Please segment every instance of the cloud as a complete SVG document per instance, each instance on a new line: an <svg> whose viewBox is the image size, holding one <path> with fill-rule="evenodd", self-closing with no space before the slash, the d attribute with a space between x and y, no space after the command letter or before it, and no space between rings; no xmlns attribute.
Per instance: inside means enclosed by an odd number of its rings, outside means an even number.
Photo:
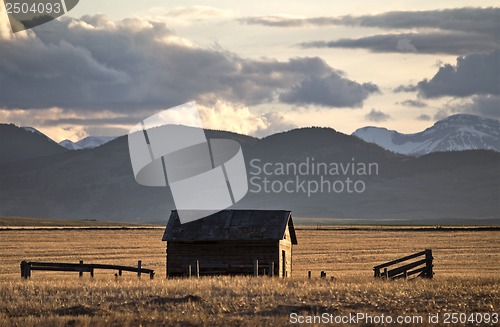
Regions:
<svg viewBox="0 0 500 327"><path fill-rule="evenodd" d="M481 95L472 97L472 101L464 103L451 109L455 112L457 112L473 114L491 118L500 119L500 95Z"/></svg>
<svg viewBox="0 0 500 327"><path fill-rule="evenodd" d="M113 21L102 15L85 16L80 19L63 19L39 27L30 33L30 37L23 39L12 39L0 42L0 107L19 109L40 109L53 107L90 111L108 110L119 113L130 113L139 110L149 113L193 100L206 105L213 104L216 99L240 105L252 105L271 102L281 98L287 103L314 104L319 102L308 92L298 92L318 81L335 87L325 87L315 92L321 104L342 107L358 106L377 87L368 83L361 84L349 79L317 57L295 58L284 61L269 59L248 59L220 49L203 49L178 36L163 23L136 19ZM354 91L353 95L343 95L341 90Z"/></svg>
<svg viewBox="0 0 500 327"><path fill-rule="evenodd" d="M365 119L372 122L381 122L389 120L391 118L390 115L386 114L381 111L375 110L377 109L372 109L369 113L365 115Z"/></svg>
<svg viewBox="0 0 500 327"><path fill-rule="evenodd" d="M450 115L450 111L448 109L444 108L440 109L433 115L433 120L441 120L449 116Z"/></svg>
<svg viewBox="0 0 500 327"><path fill-rule="evenodd" d="M399 39L397 42L396 48L401 51L406 52L417 52L417 48L411 43L411 39L407 38L401 38L403 39Z"/></svg>
<svg viewBox="0 0 500 327"><path fill-rule="evenodd" d="M465 98L455 98L448 100L446 104L437 111L433 118L438 120L454 114L469 114L496 119L500 119L500 95L496 94L497 95L476 95Z"/></svg>
<svg viewBox="0 0 500 327"><path fill-rule="evenodd" d="M0 109L0 122L6 122L15 124L21 126L35 127L43 133L52 138L54 141L59 142L65 139L70 139L76 141L88 136L87 127L83 126L78 126L63 124L46 124L47 121L57 120L60 117L75 117L75 113L69 113L59 108L51 108L47 109L35 110L35 111L19 109L15 110L8 110Z"/></svg>
<svg viewBox="0 0 500 327"><path fill-rule="evenodd" d="M306 27L339 26L378 28L397 31L397 33L381 34L358 38L351 38L327 41L322 40L300 43L299 46L305 48L346 48L367 49L374 52L404 52L438 54L464 54L491 51L500 47L500 23L498 18L500 14L500 8L489 7L491 8L460 8L441 10L417 11L398 11L388 12L376 15L302 18L282 16L271 16L249 17L237 19L241 23L251 25L258 25L278 27Z"/></svg>
<svg viewBox="0 0 500 327"><path fill-rule="evenodd" d="M131 126L143 118L141 115L118 115L109 111L81 112L59 108L43 109L34 110L24 109L0 109L0 122L6 122L13 123L19 126L26 126L35 127L56 141L61 141L65 139L70 139L76 141L90 135L123 135L127 133Z"/></svg>
<svg viewBox="0 0 500 327"><path fill-rule="evenodd" d="M306 18L283 15L275 15L273 16L265 16L245 17L237 19L237 21L243 24L250 25L259 25L275 27L308 27L319 26L338 25L342 25L342 19L338 18L330 17L320 17Z"/></svg>
<svg viewBox="0 0 500 327"><path fill-rule="evenodd" d="M401 85L397 87L392 91L395 93L403 93L414 92L418 91L418 87L415 85Z"/></svg>
<svg viewBox="0 0 500 327"><path fill-rule="evenodd" d="M57 108L30 110L26 109L8 110L0 110L0 121L13 123L19 126L35 126L55 140L60 141L65 139L78 140L89 135L110 136L117 136L127 134L131 127L144 118L144 114L120 115L109 111L99 112L82 112ZM203 128L230 131L237 133L262 137L294 128L298 126L286 118L284 113L278 112L272 112L256 113L246 106L238 105L218 100L213 105L198 105Z"/></svg>
<svg viewBox="0 0 500 327"><path fill-rule="evenodd" d="M329 17L319 17L303 18L280 16L271 16L249 17L238 19L240 23L251 25L260 25L280 27L303 27L337 25L368 27L372 28L374 27L386 29L414 29L418 28L423 29L428 28L452 31L470 32L495 36L499 35L499 23L498 18L500 14L500 8L469 8L459 8L440 10L418 11L398 11L388 12L376 15Z"/></svg>
<svg viewBox="0 0 500 327"><path fill-rule="evenodd" d="M85 115L84 117L72 118L65 118L59 117L51 119L43 119L42 121L38 121L37 124L41 124L45 126L53 126L76 125L96 126L107 125L116 125L127 126L132 125L137 122L141 118L133 116L125 116L103 117L89 117L89 115Z"/></svg>
<svg viewBox="0 0 500 327"><path fill-rule="evenodd" d="M464 32L432 32L428 33L408 33L386 34L370 36L354 39L349 38L332 41L316 41L300 43L299 46L303 48L339 48L362 49L367 49L373 52L403 52L430 54L467 54L473 52L487 52L499 48L499 42L494 36Z"/></svg>
<svg viewBox="0 0 500 327"><path fill-rule="evenodd" d="M330 107L359 107L370 94L380 92L378 87L371 83L365 83L361 84L349 80L336 73L322 77L312 77L305 80L296 85L288 92L281 94L280 100L286 103L299 104L313 104Z"/></svg>
<svg viewBox="0 0 500 327"><path fill-rule="evenodd" d="M415 100L410 99L400 102L395 103L398 104L400 104L405 106L412 107L420 108L427 107L427 104L424 102L419 100Z"/></svg>
<svg viewBox="0 0 500 327"><path fill-rule="evenodd" d="M431 116L430 116L426 114L422 114L420 115L415 119L422 121L430 121L432 119Z"/></svg>
<svg viewBox="0 0 500 327"><path fill-rule="evenodd" d="M297 127L294 123L288 121L281 112L269 112L262 114L253 113L247 106L239 106L229 103L221 101L217 101L214 105L208 106L199 106L200 114L204 128L220 130L226 130L247 135L253 135L261 137Z"/></svg>
<svg viewBox="0 0 500 327"><path fill-rule="evenodd" d="M178 6L172 9L167 9L164 7L154 7L149 9L146 16L154 20L162 20L167 22L171 25L190 25L195 22L210 20L220 19L229 17L233 15L232 11L204 5L195 5L191 6Z"/></svg>
<svg viewBox="0 0 500 327"><path fill-rule="evenodd" d="M477 94L487 94L496 95L500 93L500 49L486 54L474 54L457 58L457 63L455 66L448 64L441 66L436 74L429 80L425 79L417 84L419 91L419 95L428 98L435 98L445 96L465 97Z"/></svg>
<svg viewBox="0 0 500 327"><path fill-rule="evenodd" d="M166 12L165 15L171 17L179 17L192 19L197 20L208 19L206 18L227 17L232 13L230 11L217 8L216 7L200 5L195 5L193 6L184 6L176 7ZM156 12L158 8L150 10Z"/></svg>
<svg viewBox="0 0 500 327"><path fill-rule="evenodd" d="M297 128L296 124L288 120L284 114L279 112L269 112L260 116L264 123L266 127L260 129L255 132L255 135L259 137L263 137L277 133Z"/></svg>

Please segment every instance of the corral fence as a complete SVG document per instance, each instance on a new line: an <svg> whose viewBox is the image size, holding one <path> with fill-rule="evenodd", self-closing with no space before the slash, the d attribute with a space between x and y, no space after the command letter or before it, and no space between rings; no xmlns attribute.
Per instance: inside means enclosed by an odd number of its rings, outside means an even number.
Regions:
<svg viewBox="0 0 500 327"><path fill-rule="evenodd" d="M270 276L271 277L277 276L275 262L263 262L255 259L252 264L245 265L243 264L224 264L220 263L216 264L203 264L202 268L200 268L200 261L196 260L193 265L181 266L186 269L186 277L200 277L200 275L223 275L221 274L237 275ZM168 274L167 277L171 277Z"/></svg>
<svg viewBox="0 0 500 327"><path fill-rule="evenodd" d="M79 277L83 277L83 272L89 272L91 277L94 277L94 270L98 269L111 270L116 270L117 272L116 276L122 276L123 271L133 272L137 273L138 278L140 278L142 274L149 274L150 279L154 279L155 271L151 269L142 268L142 261L139 259L137 267L129 266L102 264L84 264L82 259L79 263L65 263L43 262L32 262L22 261L20 265L22 278L27 279L31 277L32 271L36 270L39 271L73 272L79 272Z"/></svg>
<svg viewBox="0 0 500 327"><path fill-rule="evenodd" d="M417 277L427 278L432 279L434 274L433 269L433 258L431 249L426 249L426 250L376 266L373 269L375 278L395 279L406 278L418 274ZM417 260L412 262L407 262L411 260ZM397 265L403 263L403 265Z"/></svg>

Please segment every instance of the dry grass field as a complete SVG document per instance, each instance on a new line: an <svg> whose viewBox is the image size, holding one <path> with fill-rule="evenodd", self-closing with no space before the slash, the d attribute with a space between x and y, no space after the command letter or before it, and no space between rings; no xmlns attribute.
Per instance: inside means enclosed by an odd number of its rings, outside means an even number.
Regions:
<svg viewBox="0 0 500 327"><path fill-rule="evenodd" d="M163 229L54 229L0 229L0 326L148 326L196 326L200 325L227 326L285 325L297 321L290 318L290 313L297 313L305 318L325 313L338 317L359 314L396 318L400 316L410 319L421 316L422 324L417 319L406 325L436 325L428 322L428 314L439 314L439 325L445 325L444 318L447 313L499 313L500 304L500 231L448 230L425 230L402 228L365 228L357 229L337 228L329 230L301 229L297 231L299 244L294 248L293 265L293 277L288 279L261 277L221 277L193 279L165 279L165 245L161 240ZM21 280L19 265L22 260L42 261L77 262L81 259L89 263L135 265L141 259L144 267L155 269L157 273L154 280L144 277L139 281L133 273L126 273L116 281L112 271L97 271L94 280L87 274L80 280L77 273L58 273L34 271L30 281ZM425 249L433 249L435 278L431 280L399 281L388 282L372 279L372 267L377 264ZM317 278L322 270L336 280ZM370 320L361 320L351 325L372 325ZM306 277L309 269L313 274L313 280Z"/></svg>

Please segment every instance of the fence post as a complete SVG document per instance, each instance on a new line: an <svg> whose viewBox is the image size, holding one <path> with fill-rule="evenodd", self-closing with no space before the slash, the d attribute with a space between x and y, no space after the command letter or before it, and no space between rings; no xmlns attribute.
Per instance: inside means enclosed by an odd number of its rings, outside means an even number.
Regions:
<svg viewBox="0 0 500 327"><path fill-rule="evenodd" d="M142 268L142 261L140 260L138 260L138 276L139 280L141 278Z"/></svg>
<svg viewBox="0 0 500 327"><path fill-rule="evenodd" d="M272 277L274 276L274 262L272 262L270 263L269 276Z"/></svg>
<svg viewBox="0 0 500 327"><path fill-rule="evenodd" d="M380 268L374 268L374 276L375 278L380 277Z"/></svg>
<svg viewBox="0 0 500 327"><path fill-rule="evenodd" d="M22 261L20 265L21 271L21 278L28 279L28 263L26 261Z"/></svg>
<svg viewBox="0 0 500 327"><path fill-rule="evenodd" d="M311 271L308 271L308 279L311 279Z"/></svg>
<svg viewBox="0 0 500 327"><path fill-rule="evenodd" d="M91 278L94 278L94 269L92 268L90 272Z"/></svg>
<svg viewBox="0 0 500 327"><path fill-rule="evenodd" d="M83 260L80 260L79 265L80 263L79 273L79 277L82 278L83 276Z"/></svg>
<svg viewBox="0 0 500 327"><path fill-rule="evenodd" d="M258 276L258 261L256 258L254 261L254 276Z"/></svg>
<svg viewBox="0 0 500 327"><path fill-rule="evenodd" d="M196 276L198 279L200 275L200 271L199 260L196 260Z"/></svg>
<svg viewBox="0 0 500 327"><path fill-rule="evenodd" d="M386 268L384 268L384 272L383 275L387 280L389 278L388 269Z"/></svg>
<svg viewBox="0 0 500 327"><path fill-rule="evenodd" d="M190 265L188 265L188 278L191 278L192 274L192 266Z"/></svg>
<svg viewBox="0 0 500 327"><path fill-rule="evenodd" d="M425 258L426 256L426 278L428 278L432 279L433 277L433 261L432 250L430 249L426 249Z"/></svg>

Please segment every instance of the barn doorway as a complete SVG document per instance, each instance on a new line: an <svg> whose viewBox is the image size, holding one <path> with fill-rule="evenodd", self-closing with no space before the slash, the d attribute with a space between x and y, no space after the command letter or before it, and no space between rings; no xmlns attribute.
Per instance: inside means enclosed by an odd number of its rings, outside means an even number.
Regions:
<svg viewBox="0 0 500 327"><path fill-rule="evenodd" d="M286 251L282 250L282 277L286 277Z"/></svg>

